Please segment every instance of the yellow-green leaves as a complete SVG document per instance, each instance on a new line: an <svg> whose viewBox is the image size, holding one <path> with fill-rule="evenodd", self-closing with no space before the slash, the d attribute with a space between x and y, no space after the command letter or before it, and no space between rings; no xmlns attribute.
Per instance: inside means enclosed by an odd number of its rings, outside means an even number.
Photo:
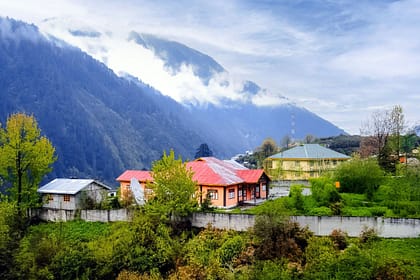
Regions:
<svg viewBox="0 0 420 280"><path fill-rule="evenodd" d="M56 161L55 150L50 141L42 135L35 118L22 113L17 113L10 116L6 123L6 127L0 127L0 176L2 180L0 183L9 188L10 199L16 201L19 209L24 209L30 207L36 206L38 202L37 191L38 186L44 175L51 171L51 165Z"/></svg>

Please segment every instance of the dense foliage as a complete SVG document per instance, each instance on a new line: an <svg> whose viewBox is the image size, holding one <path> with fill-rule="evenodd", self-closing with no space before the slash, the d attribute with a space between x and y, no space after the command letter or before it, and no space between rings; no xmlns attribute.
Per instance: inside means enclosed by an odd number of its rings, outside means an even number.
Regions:
<svg viewBox="0 0 420 280"><path fill-rule="evenodd" d="M174 151L170 150L169 156L165 152L160 160L154 162L152 169L153 183L149 183L148 187L153 190L153 197L147 202L147 207L153 208L156 213L160 212L160 214L166 217L183 217L187 216L197 208L197 200L194 196L198 191L196 182L193 179L193 172L186 168L186 164L182 162L182 158L180 157L176 160Z"/></svg>
<svg viewBox="0 0 420 280"><path fill-rule="evenodd" d="M51 171L51 167L56 159L55 154L55 150L49 139L41 135L41 131L38 127L37 123L33 116L29 116L22 113L17 113L9 117L4 128L0 127L0 186L6 187L5 192L11 201L15 201L20 212L28 208L38 206L39 202L39 197L37 191L39 185L44 176Z"/></svg>
<svg viewBox="0 0 420 280"><path fill-rule="evenodd" d="M384 173L380 167L377 161L373 159L362 159L355 157L350 160L339 165L334 172L334 177L336 181L340 182L340 191L349 193L361 193L367 194L368 198L372 198L374 193L384 180L385 178Z"/></svg>
<svg viewBox="0 0 420 280"><path fill-rule="evenodd" d="M209 227L199 230L185 229L181 232L175 233L171 227L155 219L146 212L139 209L132 222L105 223L96 223L77 221L62 223L45 223L31 226L23 238L14 243L3 238L9 236L3 220L1 226L1 279L252 279L420 279L420 239L383 239L376 237L375 233L368 230L361 234L360 238L348 238L345 233L338 231L333 232L327 237L315 237L307 230L276 215L262 215L253 229L247 232L239 232L220 230ZM3 215L10 212L2 204L0 209Z"/></svg>

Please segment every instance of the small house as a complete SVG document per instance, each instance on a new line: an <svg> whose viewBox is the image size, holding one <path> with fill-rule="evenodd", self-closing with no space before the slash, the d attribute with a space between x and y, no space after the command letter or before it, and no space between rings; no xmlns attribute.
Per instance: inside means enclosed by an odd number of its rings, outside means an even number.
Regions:
<svg viewBox="0 0 420 280"><path fill-rule="evenodd" d="M228 208L247 203L255 204L268 197L269 178L262 169L254 170L248 169L235 161L221 160L214 157L203 157L186 163L186 168L193 172L193 179L197 184L199 193L198 200L201 205L205 198L209 198L212 206L223 208ZM150 171L145 171L127 170L116 179L120 182L121 197L127 197L130 190L130 183L132 178L137 179L144 191L146 197L151 194L151 190L147 189L147 182L153 182L153 178Z"/></svg>
<svg viewBox="0 0 420 280"><path fill-rule="evenodd" d="M42 207L54 209L72 210L81 209L86 207L87 202L91 203L98 204L107 199L109 191L113 190L112 188L102 183L92 179L75 179L57 178L38 189L38 192L42 195L44 203Z"/></svg>
<svg viewBox="0 0 420 280"><path fill-rule="evenodd" d="M152 192L153 191L147 188L147 183L153 181L153 179L150 171L138 170L127 170L121 174L116 180L120 183L120 194L122 199L128 199L132 195L131 190L131 179L136 179L139 183L146 197L146 200L151 194Z"/></svg>

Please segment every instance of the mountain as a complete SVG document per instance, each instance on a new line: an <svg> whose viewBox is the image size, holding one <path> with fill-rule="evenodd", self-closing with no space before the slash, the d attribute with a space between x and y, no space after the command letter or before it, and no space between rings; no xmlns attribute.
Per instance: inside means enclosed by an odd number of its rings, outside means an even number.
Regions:
<svg viewBox="0 0 420 280"><path fill-rule="evenodd" d="M56 148L58 158L51 177L64 176L99 178L115 185L115 179L124 169L135 169L150 168L151 162L159 158L164 150L172 148L185 158L193 158L196 148L206 140L195 130L190 113L181 105L141 82L119 77L104 65L80 50L54 38L42 36L37 27L13 20L0 18L0 122L4 123L8 116L15 112L25 112L35 116L43 132L52 142ZM222 154L226 152L217 148L222 146L209 140L209 145L213 145Z"/></svg>
<svg viewBox="0 0 420 280"><path fill-rule="evenodd" d="M273 96L265 89L250 81L235 81L223 67L210 57L182 44L153 36L130 32L122 46L127 43L131 50L144 53L146 58L154 57L149 61L138 60L135 56L129 57L139 69L143 66L145 78L154 78L166 71L165 79L156 80L153 84L146 84L138 72L118 71L119 77L109 68L115 61L113 45L102 45L104 37L112 34L92 29L68 29L69 36L89 41L89 49L95 58L62 40L40 31L38 27L15 20L0 18L0 122L4 123L8 116L15 112L25 112L35 116L43 132L52 142L57 149L58 160L50 177L80 177L97 178L114 185L116 177L124 170L150 168L153 161L159 158L164 150L173 149L185 159L192 159L199 145L206 142L216 157L224 158L259 146L265 137L272 137L278 141L287 134L302 139L307 133L318 137L342 134L342 130L305 109L294 104L282 96ZM188 90L194 88L179 100L170 96L167 90ZM257 104L266 97L272 97L274 103L262 106ZM173 81L183 76L181 88ZM152 62L164 66L160 71ZM155 89L167 85L162 93ZM185 82L191 79L195 82L194 86Z"/></svg>
<svg viewBox="0 0 420 280"><path fill-rule="evenodd" d="M201 103L187 100L183 102L195 116L199 117L206 127L213 130L217 137L225 137L234 142L236 147L243 147L249 151L261 144L264 138L271 137L278 141L286 135L296 139L302 139L309 134L319 137L327 137L346 133L341 129L304 108L297 105L281 95L275 95L251 81L241 81L236 93L244 97L238 100L233 100L226 96L220 95L218 102L213 103L209 102ZM138 44L154 53L174 75L184 66L193 69L194 73L207 87L212 80L216 80L222 90L229 88L230 84L229 73L211 57L190 48L180 43L161 38L148 34L143 34L132 31L127 41L133 40ZM267 99L260 105L262 99Z"/></svg>

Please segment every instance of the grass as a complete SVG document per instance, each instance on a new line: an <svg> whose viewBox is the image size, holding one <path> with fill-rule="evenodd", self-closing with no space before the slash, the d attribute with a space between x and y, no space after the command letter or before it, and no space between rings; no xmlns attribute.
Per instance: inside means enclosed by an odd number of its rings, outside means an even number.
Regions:
<svg viewBox="0 0 420 280"><path fill-rule="evenodd" d="M408 238L404 239L381 239L378 241L373 243L373 246L371 250L372 253L372 257L377 258L391 258L398 261L408 270L412 272L412 274L418 277L414 279L420 279L420 238Z"/></svg>
<svg viewBox="0 0 420 280"><path fill-rule="evenodd" d="M30 231L34 233L42 233L48 235L53 235L60 239L65 240L71 243L78 242L86 242L94 240L101 236L104 236L110 233L111 224L109 223L94 222L76 221L68 221L70 222L54 223L42 223L38 225L30 227Z"/></svg>

